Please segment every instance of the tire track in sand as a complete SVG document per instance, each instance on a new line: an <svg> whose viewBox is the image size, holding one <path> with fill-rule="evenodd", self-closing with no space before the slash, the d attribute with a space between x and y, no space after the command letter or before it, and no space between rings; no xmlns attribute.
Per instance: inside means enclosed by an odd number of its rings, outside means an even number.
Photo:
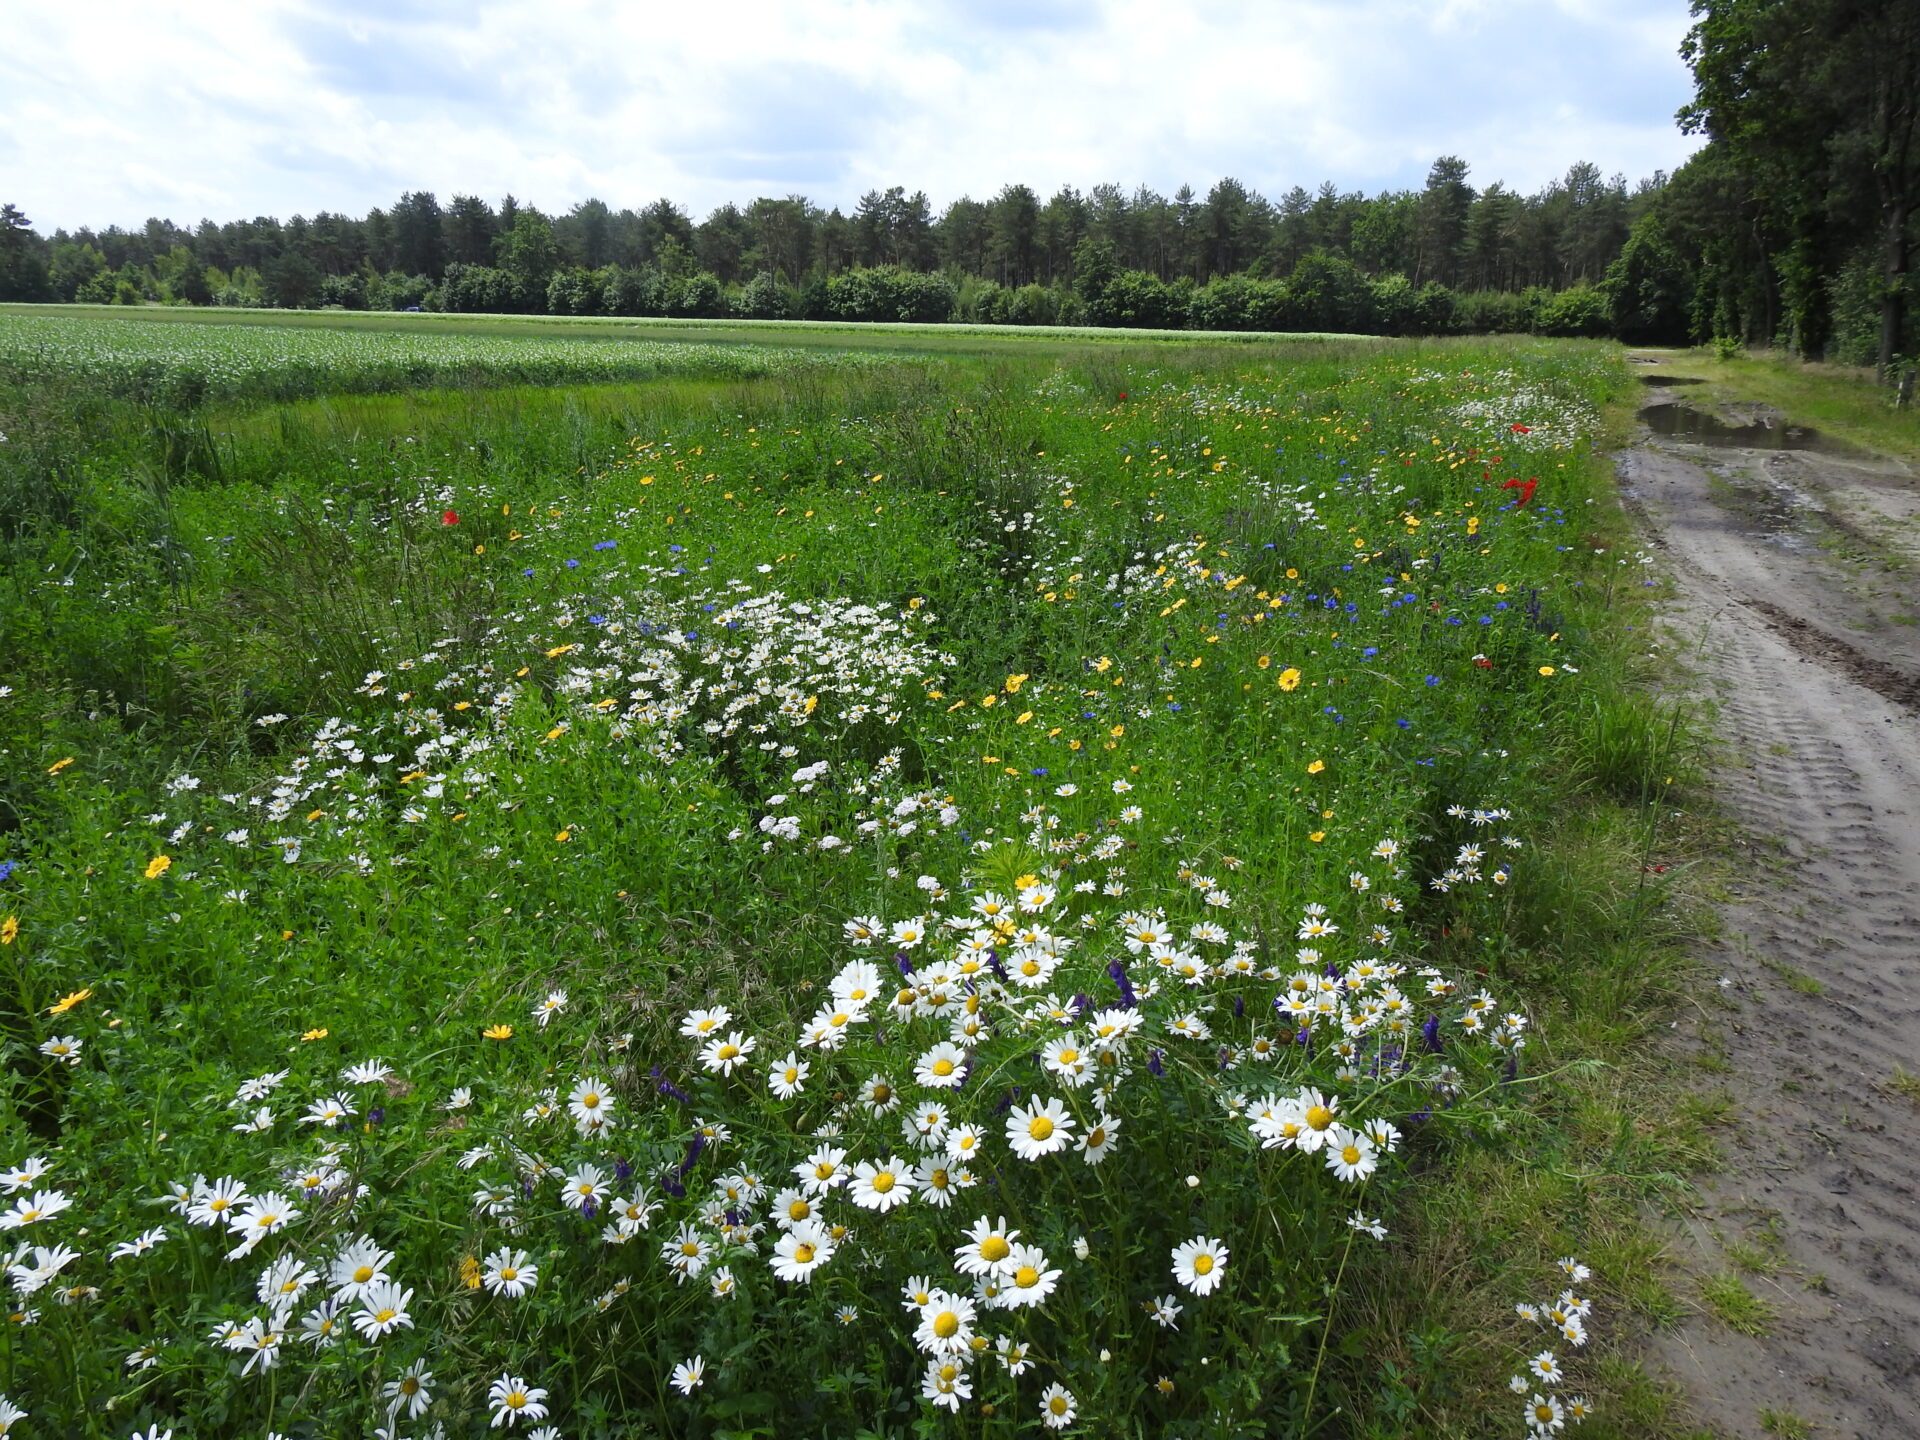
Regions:
<svg viewBox="0 0 1920 1440"><path fill-rule="evenodd" d="M1730 1010L1708 1005L1680 1030L1722 1073L1736 1110L1726 1172L1706 1180L1675 1244L1699 1274L1735 1273L1774 1313L1760 1335L1743 1335L1708 1313L1654 1339L1654 1351L1718 1434L1763 1440L1761 1408L1803 1416L1823 1437L1920 1437L1920 1101L1892 1084L1897 1071L1920 1073L1920 676L1907 639L1870 611L1815 543L1781 544L1777 526L1757 528L1727 492L1746 476L1765 484L1764 456L1721 451L1710 480L1706 452L1658 440L1617 457L1623 492L1669 560L1682 597L1669 622L1696 661L1698 687L1717 703L1721 732L1740 757L1717 772L1719 796L1748 833L1721 939L1703 959L1719 973ZM1820 484L1844 496L1848 466L1822 464ZM1729 1245L1759 1264L1759 1273L1733 1265Z"/></svg>

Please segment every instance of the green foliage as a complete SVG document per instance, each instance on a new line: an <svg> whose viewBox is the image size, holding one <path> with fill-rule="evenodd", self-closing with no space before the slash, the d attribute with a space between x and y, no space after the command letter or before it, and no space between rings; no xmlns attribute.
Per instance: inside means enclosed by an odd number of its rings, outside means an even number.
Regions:
<svg viewBox="0 0 1920 1440"><path fill-rule="evenodd" d="M1587 976L1571 1025L1624 1025L1649 984L1634 930L1544 848L1593 685L1588 636L1622 567L1573 528L1602 484L1593 407L1622 383L1598 346L1361 346L894 367L774 352L658 350L645 386L351 396L405 363L507 376L585 365L596 341L504 340L387 349L332 330L236 326L154 348L73 322L18 342L44 397L7 490L9 694L0 697L6 987L0 1161L40 1155L76 1206L29 1231L76 1247L0 1354L0 1384L47 1432L118 1419L209 1434L389 1427L412 1365L432 1372L419 1425L487 1432L491 1382L523 1376L570 1434L949 1434L901 1287L973 1293L953 1263L972 1221L1004 1215L1059 1273L1048 1304L976 1310L973 1329L1033 1346L1026 1374L981 1352L958 1426L1033 1427L1050 1384L1090 1431L1165 1434L1416 1433L1439 1416L1512 1417L1511 1356L1542 1344L1510 1311L1556 1273L1533 1253L1497 1324L1404 1317L1414 1255L1499 1288L1528 1247L1586 1240L1564 1176L1593 1168L1552 1111L1582 1097L1555 1068L1561 971ZM775 1194L827 1142L850 1164L904 1155L927 1172L896 1210L815 1195L836 1249L804 1283L774 1274ZM319 1349L297 1327L337 1286L330 1262L358 1234L389 1250L411 1324ZM254 1247L169 1209L167 1188L226 1176L287 1193L299 1217ZM985 1128L986 1161L943 1165L874 1080ZM1008 1115L1048 1099L1112 1153L1016 1154ZM1378 1170L1343 1180L1325 1147L1282 1142L1293 1109L1310 1129L1386 1119L1399 1131L1351 1147ZM194 414L135 407L133 374L209 377ZM1177 1278L1175 1247L1210 1236L1229 1250L1218 1290ZM282 1256L320 1271L284 1316L255 1286ZM850 988L877 991L844 1043L819 1036ZM1527 1193L1485 1198L1533 1144L1548 1152ZM916 1077L957 1034L967 1067L957 1088ZM789 1049L810 1071L786 1099L767 1083ZM612 1129L572 1123L587 1095L611 1099ZM1606 963L1566 963L1605 917ZM153 1226L170 1232L153 1255L107 1256ZM1601 1142L1624 1167L1641 1163L1630 1126ZM257 397L294 381L317 398L266 408ZM1509 470L1539 478L1531 505L1499 487ZM699 1354L705 1376L680 1395L672 1367ZM1389 1244L1349 1225L1356 1209L1384 1217ZM1482 1228L1490 1249L1439 1254ZM1593 1367L1600 1399L1632 1391ZM516 1297L501 1271L539 1271Z"/></svg>

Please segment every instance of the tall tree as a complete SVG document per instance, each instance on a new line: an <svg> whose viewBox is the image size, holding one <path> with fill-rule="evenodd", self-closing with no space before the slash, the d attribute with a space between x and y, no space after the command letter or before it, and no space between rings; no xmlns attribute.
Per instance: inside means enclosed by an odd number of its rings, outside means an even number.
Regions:
<svg viewBox="0 0 1920 1440"><path fill-rule="evenodd" d="M1792 235L1789 247L1805 258L1825 249L1831 267L1836 233L1869 226L1877 241L1881 284L1879 370L1887 379L1904 330L1913 213L1920 198L1920 8L1910 0L1693 0L1694 25L1681 49L1695 76L1697 98L1679 113L1683 130L1706 133L1722 145L1749 178L1763 208ZM1775 256L1774 265L1791 288L1792 268Z"/></svg>

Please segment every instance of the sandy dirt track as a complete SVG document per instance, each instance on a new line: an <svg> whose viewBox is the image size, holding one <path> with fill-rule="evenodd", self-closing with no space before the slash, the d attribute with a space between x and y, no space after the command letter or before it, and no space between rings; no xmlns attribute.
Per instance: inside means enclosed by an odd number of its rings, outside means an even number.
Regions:
<svg viewBox="0 0 1920 1440"><path fill-rule="evenodd" d="M1897 1070L1920 1075L1920 623L1920 478L1876 457L1717 447L1651 434L1616 459L1622 491L1677 580L1682 597L1668 617L1667 651L1718 710L1718 732L1730 745L1715 775L1720 796L1747 836L1721 938L1704 960L1724 983L1676 1029L1676 1042L1702 1055L1735 1102L1725 1173L1709 1178L1676 1235L1675 1253L1699 1276L1735 1275L1773 1312L1757 1336L1739 1333L1709 1311L1656 1339L1654 1361L1691 1395L1700 1421L1724 1437L1764 1437L1763 1410L1812 1422L1814 1436L1920 1438L1920 1098L1895 1084ZM1649 387L1649 402L1686 401L1686 391Z"/></svg>

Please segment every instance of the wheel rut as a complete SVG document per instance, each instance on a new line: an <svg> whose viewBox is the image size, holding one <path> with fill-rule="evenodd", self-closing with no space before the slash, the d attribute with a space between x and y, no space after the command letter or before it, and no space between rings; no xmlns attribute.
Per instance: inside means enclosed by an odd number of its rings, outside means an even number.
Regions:
<svg viewBox="0 0 1920 1440"><path fill-rule="evenodd" d="M1766 1306L1766 1318L1743 1334L1704 1300L1696 1318L1653 1339L1655 1354L1718 1435L1763 1440L1792 1414L1826 1437L1920 1437L1920 1082L1900 1078L1920 1074L1920 639L1901 609L1920 603L1920 570L1905 553L1873 549L1871 517L1891 504L1920 504L1920 485L1886 465L1792 456L1793 504L1778 504L1786 465L1765 451L1711 450L1652 435L1616 458L1623 496L1668 561L1680 593L1665 628L1689 663L1685 682L1714 703L1729 752L1714 775L1719 798L1744 831L1731 897L1704 961L1719 979L1713 996L1675 1033L1731 1095L1735 1120L1724 1170L1703 1182L1676 1235L1676 1250L1702 1279L1733 1275Z"/></svg>

